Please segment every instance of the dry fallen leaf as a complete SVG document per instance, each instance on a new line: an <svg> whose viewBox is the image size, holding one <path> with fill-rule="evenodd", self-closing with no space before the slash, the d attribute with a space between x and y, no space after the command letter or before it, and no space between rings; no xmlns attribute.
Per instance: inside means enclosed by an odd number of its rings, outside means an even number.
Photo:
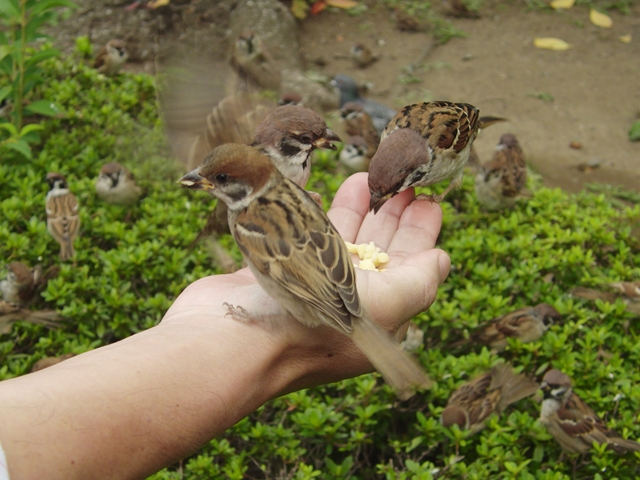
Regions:
<svg viewBox="0 0 640 480"><path fill-rule="evenodd" d="M628 35L620 36L619 39L620 41L627 44L631 42L632 37L631 34L626 34Z"/></svg>
<svg viewBox="0 0 640 480"><path fill-rule="evenodd" d="M604 28L611 28L613 23L612 18L607 15L599 12L591 7L590 14L590 21L595 25Z"/></svg>
<svg viewBox="0 0 640 480"><path fill-rule="evenodd" d="M553 0L550 4L551 7L555 9L569 9L574 5L575 1L576 0Z"/></svg>
<svg viewBox="0 0 640 480"><path fill-rule="evenodd" d="M351 0L326 0L327 5L330 6L345 9L350 9L355 7L358 6L358 2Z"/></svg>
<svg viewBox="0 0 640 480"><path fill-rule="evenodd" d="M549 37L534 38L534 45L538 48L560 51L570 49L571 45L561 39Z"/></svg>
<svg viewBox="0 0 640 480"><path fill-rule="evenodd" d="M296 19L303 20L307 17L307 13L309 9L309 5L307 4L306 0L293 0L290 10Z"/></svg>
<svg viewBox="0 0 640 480"><path fill-rule="evenodd" d="M147 5L148 8L153 9L159 8L159 7L167 5L170 3L170 0L153 0L155 1L150 1Z"/></svg>

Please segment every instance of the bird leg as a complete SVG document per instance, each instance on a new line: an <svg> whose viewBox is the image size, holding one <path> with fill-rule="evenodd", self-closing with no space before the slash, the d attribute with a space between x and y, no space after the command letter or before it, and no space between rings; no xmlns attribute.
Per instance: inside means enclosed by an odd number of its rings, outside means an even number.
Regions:
<svg viewBox="0 0 640 480"><path fill-rule="evenodd" d="M226 302L222 305L228 310L225 316L231 316L233 320L242 322L243 323L260 323L265 322L270 329L275 325L277 319L282 319L283 315L282 313L274 314L252 314L241 306L235 306Z"/></svg>
<svg viewBox="0 0 640 480"><path fill-rule="evenodd" d="M438 195L434 194L426 195L428 194L420 194L416 196L415 200L427 200L436 203L441 203L444 199L447 194L452 190L459 187L462 183L462 175L460 175L452 179L449 184L445 191Z"/></svg>

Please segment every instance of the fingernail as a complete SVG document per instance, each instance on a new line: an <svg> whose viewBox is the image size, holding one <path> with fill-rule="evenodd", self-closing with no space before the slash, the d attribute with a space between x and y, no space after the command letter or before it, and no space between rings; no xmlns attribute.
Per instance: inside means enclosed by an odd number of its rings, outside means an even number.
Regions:
<svg viewBox="0 0 640 480"><path fill-rule="evenodd" d="M444 282L448 275L450 270L451 262L450 257L444 252L440 254L438 261L439 261L440 277L440 283Z"/></svg>

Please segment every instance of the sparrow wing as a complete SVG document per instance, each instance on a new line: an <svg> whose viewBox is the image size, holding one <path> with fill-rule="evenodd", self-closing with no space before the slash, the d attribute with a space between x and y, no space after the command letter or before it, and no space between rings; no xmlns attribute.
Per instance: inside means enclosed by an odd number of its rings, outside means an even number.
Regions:
<svg viewBox="0 0 640 480"><path fill-rule="evenodd" d="M284 187L291 190L292 195L281 195L274 201L263 199L254 203L238 216L233 234L240 248L258 271L268 276L289 292L325 317L335 321L349 334L352 330L352 316L361 317L364 313L357 293L354 267L344 242L319 205L308 196L306 192L289 180L284 180Z"/></svg>
<svg viewBox="0 0 640 480"><path fill-rule="evenodd" d="M524 159L524 155L519 145L502 145L503 148L496 149L493 159L485 168L485 181L492 176L499 175L501 179L502 189L503 196L512 197L517 196L524 187L526 182L526 165Z"/></svg>
<svg viewBox="0 0 640 480"><path fill-rule="evenodd" d="M453 149L457 154L474 140L479 128L479 110L474 106L467 104L458 104L450 102L425 102L407 106L403 109L390 121L381 136L381 141L393 131L399 128L409 128L419 133L423 138L428 139L432 137L436 139L435 145L444 150Z"/></svg>
<svg viewBox="0 0 640 480"><path fill-rule="evenodd" d="M52 197L46 202L47 221L51 235L55 238L58 243L72 243L78 233L80 225L80 219L78 213L79 209L75 195L69 193Z"/></svg>

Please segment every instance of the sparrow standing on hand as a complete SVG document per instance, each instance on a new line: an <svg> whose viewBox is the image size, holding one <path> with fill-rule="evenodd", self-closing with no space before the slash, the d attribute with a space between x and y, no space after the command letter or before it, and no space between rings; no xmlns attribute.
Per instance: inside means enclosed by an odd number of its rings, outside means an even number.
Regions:
<svg viewBox="0 0 640 480"><path fill-rule="evenodd" d="M513 207L526 183L527 171L523 152L516 137L511 134L503 134L496 148L492 160L481 167L476 177L475 184L476 195L480 204L490 211L501 210Z"/></svg>
<svg viewBox="0 0 640 480"><path fill-rule="evenodd" d="M80 226L79 209L76 197L69 190L64 176L58 173L51 172L46 175L46 179L50 187L46 200L47 226L49 232L60 245L60 252L59 257L61 261L65 261L73 257L75 254L73 243L78 234Z"/></svg>
<svg viewBox="0 0 640 480"><path fill-rule="evenodd" d="M635 441L622 438L618 433L610 429L580 397L572 391L572 381L566 374L556 369L547 372L544 377L541 386L544 396L541 406L540 420L564 450L570 453L587 453L592 447L593 442L606 445L617 453L622 454L628 451L640 451L640 443Z"/></svg>
<svg viewBox="0 0 640 480"><path fill-rule="evenodd" d="M130 205L137 202L141 194L141 190L136 184L133 174L124 166L116 162L110 162L103 165L95 184L96 191L99 197L104 201L108 203L123 205Z"/></svg>
<svg viewBox="0 0 640 480"><path fill-rule="evenodd" d="M125 64L129 56L127 51L125 42L119 39L115 39L107 42L107 43L99 52L94 62L94 67L100 73L110 76L117 74Z"/></svg>
<svg viewBox="0 0 640 480"><path fill-rule="evenodd" d="M439 203L444 199L447 193L461 184L464 168L469 158L471 147L480 129L502 119L492 117L480 118L478 109L470 104L437 101L409 105L403 108L389 123L381 135L381 141L376 154L371 161L369 176L369 184L371 196L370 209L377 213L386 201L407 188L432 185L446 179L451 179L449 185L441 195L420 195L416 198L427 199Z"/></svg>
<svg viewBox="0 0 640 480"><path fill-rule="evenodd" d="M471 335L469 339L454 343L449 347L453 348L462 344L487 345L497 352L505 349L508 343L507 338L515 338L524 343L528 343L538 340L553 324L558 323L562 320L562 316L555 308L543 302L535 307L525 307L496 318L478 327Z"/></svg>
<svg viewBox="0 0 640 480"><path fill-rule="evenodd" d="M344 107L347 102L354 102L360 105L371 118L378 133L381 133L385 128L390 120L396 115L396 111L386 106L372 100L364 98L360 96L359 88L355 80L345 74L340 74L335 76L330 84L340 91L340 108Z"/></svg>
<svg viewBox="0 0 640 480"><path fill-rule="evenodd" d="M415 388L428 387L431 383L415 360L400 348L394 340L367 316L360 301L356 287L355 269L346 245L320 206L298 185L281 174L268 157L251 147L231 144L218 147L209 154L202 165L182 178L181 182L184 187L209 191L228 205L230 229L257 281L285 312L309 327L328 325L349 336L403 399L411 397ZM236 319L251 320L252 316L240 307L228 306L230 312Z"/></svg>
<svg viewBox="0 0 640 480"><path fill-rule="evenodd" d="M485 422L494 412L499 415L510 404L534 394L540 388L538 383L522 374L515 374L510 366L506 364L500 364L473 380L461 386L453 392L448 401L447 406L441 414L441 424L446 427L456 424L463 430L471 430L472 434L476 433L485 427Z"/></svg>

